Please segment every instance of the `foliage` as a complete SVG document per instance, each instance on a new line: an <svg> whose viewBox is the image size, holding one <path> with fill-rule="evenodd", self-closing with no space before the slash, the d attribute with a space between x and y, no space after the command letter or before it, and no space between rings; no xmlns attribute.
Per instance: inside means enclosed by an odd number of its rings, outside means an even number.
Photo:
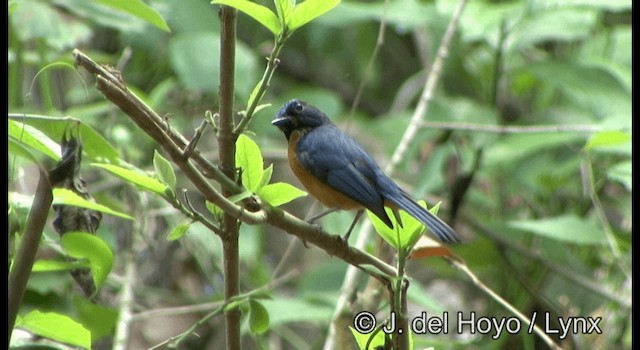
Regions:
<svg viewBox="0 0 640 350"><path fill-rule="evenodd" d="M178 321L193 323L218 306L166 317L160 337L147 333L153 311L223 300L223 248L210 228L219 226L222 208L204 200L170 156L94 88L94 82L84 71L72 69L71 49L78 48L121 71L126 86L163 117L168 128L189 136L208 110L218 107L220 39L218 4L238 8L235 104L238 133L235 156L242 192L228 200L236 204L256 198L304 219L319 210L293 179L284 158L286 143L269 121L283 102L298 96L323 109L338 125L363 143L382 165L398 144L418 100L437 47L458 0L341 1L251 1L165 0L135 1L9 1L9 262L14 258L29 214L37 166L51 169L60 158L60 139L72 127L82 140L85 162L80 169L96 202L81 201L57 189L54 203L90 208L107 214L95 236L57 235L48 224L15 327L81 348L104 348L103 339L113 340L120 306L117 301L99 306L81 300L67 271L88 266L107 300L118 300L126 273L126 254L133 254L136 273L133 292L136 301L130 343L141 341L149 348L184 330ZM439 215L463 234L467 243L449 248L485 283L527 316L542 309L553 317L604 317L602 334L577 334L561 344L574 349L630 347L631 226L631 1L508 1L470 1L465 8L427 116L394 178L415 198L428 198L429 205L442 201ZM270 300L247 297L238 302L245 322L243 341L247 348L261 348L278 343L284 348L321 348L344 278L345 264L315 249L302 249L273 226L242 224L239 237L242 292L269 285ZM504 317L505 309L442 259L407 260L409 307L438 315L472 309L477 316ZM540 340L527 332L500 335L497 341L478 334L458 335L452 327L447 335L413 335L415 348L538 349ZM199 337L186 337L187 348L222 348L222 318L213 318L198 327ZM395 231L380 234L386 241L409 252L423 229L401 212L406 238ZM345 232L353 214L333 213L320 223L331 234ZM211 129L205 130L197 149L215 164L218 146ZM472 179L455 218L448 216L464 178ZM377 37L381 22L386 26L384 38ZM356 336L360 349L368 340Z"/></svg>

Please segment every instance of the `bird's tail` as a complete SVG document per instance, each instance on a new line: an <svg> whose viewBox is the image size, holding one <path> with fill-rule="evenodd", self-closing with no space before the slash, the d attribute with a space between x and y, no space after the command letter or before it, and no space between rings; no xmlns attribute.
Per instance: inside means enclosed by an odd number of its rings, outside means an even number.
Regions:
<svg viewBox="0 0 640 350"><path fill-rule="evenodd" d="M420 221L440 240L445 243L453 243L461 241L458 234L447 224L436 216L421 206L403 192L402 195L392 200L399 208L404 210Z"/></svg>

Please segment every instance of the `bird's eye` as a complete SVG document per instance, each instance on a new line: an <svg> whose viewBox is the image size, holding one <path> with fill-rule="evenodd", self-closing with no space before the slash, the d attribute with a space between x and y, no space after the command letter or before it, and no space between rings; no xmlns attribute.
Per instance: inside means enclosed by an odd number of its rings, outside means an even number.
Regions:
<svg viewBox="0 0 640 350"><path fill-rule="evenodd" d="M304 107L301 103L298 102L294 104L294 111L297 113L299 113L303 111Z"/></svg>

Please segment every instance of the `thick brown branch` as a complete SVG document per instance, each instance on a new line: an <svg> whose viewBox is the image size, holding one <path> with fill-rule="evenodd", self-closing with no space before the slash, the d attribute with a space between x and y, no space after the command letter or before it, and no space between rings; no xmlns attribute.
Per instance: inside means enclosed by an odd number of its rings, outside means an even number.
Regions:
<svg viewBox="0 0 640 350"><path fill-rule="evenodd" d="M40 175L38 184L34 199L28 218L25 230L21 238L21 242L16 254L9 274L8 297L8 313L9 317L8 328L9 339L10 338L29 277L31 272L42 234L52 202L53 198L51 186L48 175L43 169L40 169Z"/></svg>

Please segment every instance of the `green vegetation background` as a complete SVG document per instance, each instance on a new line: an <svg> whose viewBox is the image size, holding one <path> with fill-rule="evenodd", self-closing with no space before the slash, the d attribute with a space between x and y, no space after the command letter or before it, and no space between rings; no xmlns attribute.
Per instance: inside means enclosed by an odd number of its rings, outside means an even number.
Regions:
<svg viewBox="0 0 640 350"><path fill-rule="evenodd" d="M525 314L550 311L555 316L603 317L601 334L577 335L558 342L571 349L625 349L631 345L631 1L472 1L466 6L426 120L395 178L417 198L426 198L431 205L443 199L442 217L451 222L446 213L455 179L473 172L473 179L454 224L468 243L452 248L484 282ZM150 0L147 4L166 20L170 33L111 5L109 1L53 0L9 1L9 113L77 118L100 133L118 151L120 159L152 172L155 144L120 111L101 96L88 73L72 69L74 47L120 70L126 85L184 135L191 135L208 110L218 110L219 9L205 0ZM274 164L273 178L300 187L285 162L286 141L270 122L277 109L290 98L301 98L319 107L365 146L382 165L387 163L409 121L456 1L446 0L344 1L336 8L300 29L287 42L263 102L271 105L258 112L248 127L264 155L265 165ZM95 347L113 337L117 320L118 296L126 267L120 254L123 241L133 240L136 273L134 313L129 348L148 348L182 331L202 317L202 312L153 314L154 310L212 302L222 298L220 241L202 226L192 225L180 240L167 240L167 236L186 219L160 198L127 184L87 161L81 170L96 201L137 218L135 224L114 216L105 216L98 232L114 252L114 267L103 288L113 299L100 313L83 301L67 271L33 272L23 304L24 314L32 310L65 314L90 329ZM278 274L295 274L272 290L272 299L262 301L270 316L269 331L261 336L246 332L245 348L321 349L347 265L316 249L296 244ZM490 317L512 316L444 261L434 258L410 262L412 311L435 313L464 311ZM240 240L242 290L248 291L268 283L293 238L267 226L242 225ZM242 110L256 82L261 78L273 41L271 33L251 18L239 12L236 60L236 110ZM35 187L33 163L9 152L10 230L10 259ZM538 349L542 342L525 332L499 337L452 334L419 336L418 345L446 349ZM223 346L223 318L213 318L189 342L190 348ZM61 259L58 236L48 224L38 258ZM321 209L308 196L282 206L300 218ZM335 213L322 220L328 232L344 233L353 213ZM217 156L215 136L209 129L198 146L213 162ZM193 188L187 188L195 205L204 207ZM361 82L364 86L357 108L351 110ZM381 22L385 24L384 41L377 43ZM189 186L177 172L177 188ZM368 71L374 49L380 50ZM41 156L49 168L55 163ZM271 1L258 2L273 8Z"/></svg>

